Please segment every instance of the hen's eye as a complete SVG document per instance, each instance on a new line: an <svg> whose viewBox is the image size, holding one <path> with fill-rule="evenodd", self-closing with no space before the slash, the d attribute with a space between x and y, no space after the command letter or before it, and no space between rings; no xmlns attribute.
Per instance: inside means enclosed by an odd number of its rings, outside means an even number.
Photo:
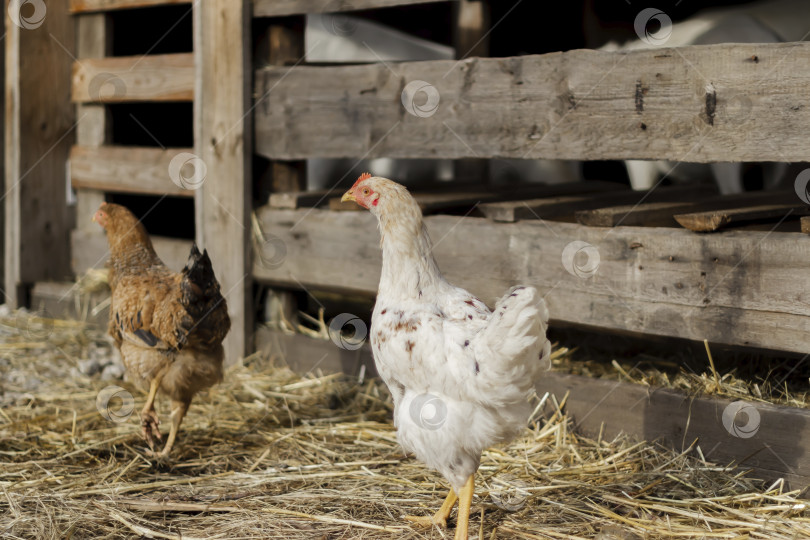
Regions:
<svg viewBox="0 0 810 540"><path fill-rule="evenodd" d="M369 195L369 189L367 188L365 188L362 190L362 194L365 196Z"/></svg>

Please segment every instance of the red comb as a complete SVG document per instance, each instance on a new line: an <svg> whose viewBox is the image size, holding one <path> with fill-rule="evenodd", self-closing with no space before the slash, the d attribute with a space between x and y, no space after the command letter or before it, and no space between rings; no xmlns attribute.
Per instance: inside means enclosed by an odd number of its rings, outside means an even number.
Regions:
<svg viewBox="0 0 810 540"><path fill-rule="evenodd" d="M353 185L352 187L356 186L358 184L363 181L372 177L373 176L369 173L367 172L360 175L360 176Z"/></svg>

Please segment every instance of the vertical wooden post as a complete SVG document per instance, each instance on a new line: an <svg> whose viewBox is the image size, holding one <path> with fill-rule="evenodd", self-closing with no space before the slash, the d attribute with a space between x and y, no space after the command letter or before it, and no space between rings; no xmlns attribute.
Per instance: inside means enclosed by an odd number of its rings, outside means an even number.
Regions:
<svg viewBox="0 0 810 540"><path fill-rule="evenodd" d="M304 16L296 16L273 21L269 26L267 32L267 53L266 64L277 66L293 66L300 61L305 54L304 31L306 20ZM271 192L294 192L306 190L307 164L306 160L288 161L276 161L270 163ZM280 323L277 319L281 314L290 324L296 325L298 321L298 304L293 292L271 289L267 291L265 321L271 325Z"/></svg>
<svg viewBox="0 0 810 540"><path fill-rule="evenodd" d="M453 3L454 22L453 27L453 42L457 59L472 57L485 57L489 55L489 40L487 33L490 28L490 8L488 0L460 0ZM483 159L462 159L455 162L454 175L457 180L485 182L488 172L488 161Z"/></svg>
<svg viewBox="0 0 810 540"><path fill-rule="evenodd" d="M457 58L476 57L486 57L490 54L488 33L491 25L490 6L488 0L462 0L453 3L454 9L454 30L453 39Z"/></svg>
<svg viewBox="0 0 810 540"><path fill-rule="evenodd" d="M86 58L103 58L109 53L111 38L109 28L109 19L106 13L94 13L77 15L77 58L81 61ZM111 128L108 118L109 112L104 104L77 104L77 144L82 146L97 147L109 143ZM92 235L104 236L103 230L91 221L91 217L98 207L104 200L104 192L91 189L78 189L76 195L76 229ZM85 269L73 267L74 272L81 272Z"/></svg>
<svg viewBox="0 0 810 540"><path fill-rule="evenodd" d="M226 361L232 363L252 349L252 327L250 245L252 118L250 113L252 80L250 52L251 4L250 0L206 0L194 4L194 43L196 74L194 110L195 128L195 152L205 164L207 171L203 186L195 194L196 234L198 243L208 250L228 305L232 328L225 342Z"/></svg>
<svg viewBox="0 0 810 540"><path fill-rule="evenodd" d="M80 62L86 58L103 58L107 56L111 48L110 22L107 13L101 13L81 14L76 16L77 32L77 57ZM107 118L108 111L105 105L92 103L86 104L79 103L77 107L77 115L79 119L77 123L77 141L80 146L100 146L110 141L110 125Z"/></svg>
<svg viewBox="0 0 810 540"><path fill-rule="evenodd" d="M273 22L268 29L268 43L269 41L267 64L277 66L292 66L301 61L305 53L304 32L306 21L304 16L290 17ZM302 191L306 190L306 161L273 161L271 164L272 192L279 192Z"/></svg>
<svg viewBox="0 0 810 540"><path fill-rule="evenodd" d="M70 274L69 234L72 216L66 204L67 183L66 164L75 133L75 110L70 100L71 54L74 49L74 21L68 12L68 2L50 2L41 10L22 9L23 13L6 16L5 57L5 91L6 107L4 153L5 157L5 280L5 300L14 307L26 302L30 286L37 281L62 279ZM10 4L7 0L4 4L6 15Z"/></svg>
<svg viewBox="0 0 810 540"><path fill-rule="evenodd" d="M6 287L6 275L5 267L7 263L6 255L6 204L0 201L0 223L3 229L0 232L0 252L3 258L0 261L0 291ZM6 95L8 87L6 84L6 50L0 56L0 72L4 89L0 98L0 116L4 126L8 125L7 119L9 119L8 110L6 106ZM0 154L0 169L3 173L4 179L6 175L5 162L7 126L0 132L0 144L4 150ZM4 35L7 35L6 27L10 23L8 17L3 17L3 23L0 28L4 30ZM0 292L0 302L7 302L6 296ZM8 188L4 181L0 181L0 186L3 186L4 194ZM2 4L6 7L6 2Z"/></svg>

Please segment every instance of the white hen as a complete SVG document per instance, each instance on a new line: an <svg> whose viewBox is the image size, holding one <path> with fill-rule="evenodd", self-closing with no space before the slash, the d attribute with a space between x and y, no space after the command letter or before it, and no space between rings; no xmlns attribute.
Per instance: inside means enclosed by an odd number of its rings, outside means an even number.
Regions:
<svg viewBox="0 0 810 540"><path fill-rule="evenodd" d="M365 173L343 197L368 209L379 219L383 260L378 295L372 318L370 339L377 369L394 397L394 423L401 447L446 477L452 488L441 509L432 517L408 517L419 524L444 526L457 497L459 505L455 538L466 540L476 472L483 449L512 439L525 427L531 410L530 401L538 375L549 366L550 344L546 337L548 314L544 301L533 287L513 287L496 305L494 311L468 292L445 281L431 253L431 245L418 204L401 184Z"/></svg>

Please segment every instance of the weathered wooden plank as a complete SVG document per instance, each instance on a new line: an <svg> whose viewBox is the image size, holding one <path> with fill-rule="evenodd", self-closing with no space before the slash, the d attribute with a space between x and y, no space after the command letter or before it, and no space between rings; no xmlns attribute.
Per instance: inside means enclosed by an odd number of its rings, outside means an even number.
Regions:
<svg viewBox="0 0 810 540"><path fill-rule="evenodd" d="M5 82L6 78L9 74L6 69L8 46L2 48L2 54L0 54L0 73L3 73L3 90L0 96L0 120L1 118L5 129L0 130L0 146L2 150L0 157L0 171L3 171L4 178L0 183L3 187L5 197L8 197L8 192L9 184L4 180L8 170L6 164L6 153L10 147L5 140L9 132L9 125L13 111L13 107L8 106L7 97L9 91ZM0 282L4 288L7 287L6 272L5 268L10 259L6 254L8 234L5 229L8 223L7 216L8 203L0 203L0 222L3 226L4 230L0 232L0 267ZM8 302L6 295L2 295L2 301Z"/></svg>
<svg viewBox="0 0 810 540"><path fill-rule="evenodd" d="M279 193L288 192L298 192L306 188L307 171L306 167L307 163L305 160L291 162L279 161L274 161L270 163L271 184L271 188L275 192Z"/></svg>
<svg viewBox="0 0 810 540"><path fill-rule="evenodd" d="M625 190L581 196L567 196L481 204L481 210L485 216L496 222L512 222L529 219L542 219L573 215L577 212L589 209L600 208L606 205L618 205L639 204L645 202L680 201L691 201L717 192L713 188L705 186L694 186L690 187L671 187L654 189L649 191L637 191Z"/></svg>
<svg viewBox="0 0 810 540"><path fill-rule="evenodd" d="M293 65L299 63L305 55L304 30L306 22L304 17L295 17L280 20L268 26L267 33L266 64L277 66ZM270 163L270 186L273 193L298 192L306 190L307 164L305 160L297 161L274 161Z"/></svg>
<svg viewBox="0 0 810 540"><path fill-rule="evenodd" d="M111 139L111 122L109 122L109 110L103 104L77 104L77 115L79 119L77 127L77 134L76 141L78 145L85 146L100 146Z"/></svg>
<svg viewBox="0 0 810 540"><path fill-rule="evenodd" d="M89 268L104 268L109 257L109 251L106 236L93 234L93 231L76 229L71 232L72 256L72 265L74 273L78 276L83 275ZM165 264L174 271L180 271L186 264L192 244L190 240L156 236L151 236L152 242L158 255ZM83 216L79 219L91 219Z"/></svg>
<svg viewBox="0 0 810 540"><path fill-rule="evenodd" d="M93 293L86 293L81 291L76 282L37 282L31 290L31 308L39 311L43 311L50 317L68 319L83 320L102 328L106 328L109 317L109 310L105 307L94 314L93 310L108 298L110 294L109 289L105 288Z"/></svg>
<svg viewBox="0 0 810 540"><path fill-rule="evenodd" d="M105 13L93 13L79 17L77 21L77 56L81 58L102 58L110 52L111 42L110 20ZM76 141L79 146L97 147L103 145L111 140L112 131L108 108L102 104L76 104L78 121ZM76 194L76 227L103 238L104 232L90 218L105 199L103 191L89 189L77 189Z"/></svg>
<svg viewBox="0 0 810 540"><path fill-rule="evenodd" d="M195 136L195 152L207 168L206 180L195 194L195 217L198 244L208 249L227 304L231 321L231 330L224 343L227 363L235 362L251 348L252 322L250 258L251 239L250 235L252 159L252 124L250 86L244 82L250 80L250 2L246 0L207 0L194 4L194 48L198 70L196 74L194 110Z"/></svg>
<svg viewBox="0 0 810 540"><path fill-rule="evenodd" d="M440 61L331 67L261 68L255 74L255 93L262 97L256 107L256 152L271 159L300 159L310 157L350 157L439 158L498 157L558 159L666 159L697 162L726 161L803 161L808 153L801 133L810 122L810 108L803 106L810 98L810 43L730 44L618 52L583 50L510 58L474 58L459 62ZM401 102L404 89L416 80L406 93L408 112ZM643 99L636 98L641 87Z"/></svg>
<svg viewBox="0 0 810 540"><path fill-rule="evenodd" d="M111 123L109 120L109 110L103 104L77 104L77 115L80 120L78 121L76 143L82 146L100 146L111 139Z"/></svg>
<svg viewBox="0 0 810 540"><path fill-rule="evenodd" d="M77 57L87 59L102 58L106 56L111 48L111 42L110 21L106 14L102 13L84 15L77 20ZM109 141L111 134L111 125L108 119L109 112L103 104L77 104L77 115L78 119L77 132L77 144L85 146L100 146Z"/></svg>
<svg viewBox="0 0 810 540"><path fill-rule="evenodd" d="M550 372L537 387L538 393L551 392L559 400L569 391L565 409L575 422L576 430L592 437L611 438L623 432L644 440L657 441L683 452L696 440L707 461L722 465L739 464L742 469L753 469L753 477L771 481L783 478L789 483L789 489L803 489L810 485L810 457L806 451L810 438L810 411L755 402L737 401L712 397L689 397L680 392L667 389L652 389L641 385Z"/></svg>
<svg viewBox="0 0 810 540"><path fill-rule="evenodd" d="M585 181L573 183L545 185L541 184L524 185L509 192L499 191L484 192L479 190L484 186L465 186L455 182L442 188L450 191L434 192L412 192L423 211L436 211L478 202L523 197L544 197L618 191L629 191L626 186L618 183L602 181ZM286 209L309 208L328 204L331 210L350 211L358 205L339 205L340 191L332 189L282 193L271 193L268 204L272 208Z"/></svg>
<svg viewBox="0 0 810 540"><path fill-rule="evenodd" d="M490 0L457 0L453 5L453 15L454 19L453 32L453 41L456 52L456 58L479 57L489 56L489 38L491 22Z"/></svg>
<svg viewBox="0 0 810 540"><path fill-rule="evenodd" d="M810 326L810 290L796 286L796 276L803 275L810 266L810 237L797 233L759 231L725 232L704 236L683 229L623 227L607 230L554 221L527 221L494 225L486 219L440 215L426 217L426 224L434 242L434 253L443 272L453 283L466 287L490 304L512 285L519 283L534 285L546 296L552 318L557 322L598 327L626 332L708 340L718 343L807 353ZM272 251L277 254L279 242L284 246L284 259L264 268L260 257L253 268L255 278L289 287L312 286L374 295L380 271L379 235L373 216L366 213L337 213L318 210L259 210L259 218L266 237L273 237Z"/></svg>
<svg viewBox="0 0 810 540"><path fill-rule="evenodd" d="M749 207L721 210L680 214L674 216L675 220L684 227L694 232L712 232L734 224L749 223L761 221L779 221L792 216L796 218L803 216L810 215L810 206L799 203L794 204L776 205L760 205Z"/></svg>
<svg viewBox="0 0 810 540"><path fill-rule="evenodd" d="M462 59L470 57L490 57L489 40L491 22L490 17L491 13L489 0L457 0L452 5L452 41L456 59ZM486 183L490 165L486 159L477 158L475 159L460 159L453 162L454 181L465 180Z"/></svg>
<svg viewBox="0 0 810 540"><path fill-rule="evenodd" d="M636 226L677 227L678 224L674 217L674 213L688 211L696 206L698 202L654 202L650 203L623 205L576 211L575 216L578 223L589 226L595 227Z"/></svg>
<svg viewBox="0 0 810 540"><path fill-rule="evenodd" d="M76 22L77 28L77 56L81 58L103 58L111 49L111 22L105 12L82 15ZM81 146L96 147L104 145L111 140L112 132L108 109L104 104L76 104L78 121L76 143ZM77 189L76 194L76 228L85 230L100 237L104 236L104 232L90 218L105 199L103 191L89 189Z"/></svg>
<svg viewBox="0 0 810 540"><path fill-rule="evenodd" d="M690 201L663 202L630 206L619 206L577 211L576 216L578 222L585 225L611 227L619 225L664 226L680 227L680 225L675 219L675 214L726 210L764 205L791 205L796 203L797 199L793 190L751 192L720 196L707 193L696 194Z"/></svg>
<svg viewBox="0 0 810 540"><path fill-rule="evenodd" d="M175 4L190 4L192 0L70 0L70 11L73 13L84 13L98 11L109 11L121 9L126 9L152 7Z"/></svg>
<svg viewBox="0 0 810 540"><path fill-rule="evenodd" d="M88 189L79 189L76 194L77 198L76 211L76 228L89 231L97 236L102 237L106 234L97 224L92 221L92 217L100 206L105 200L104 192L98 190Z"/></svg>
<svg viewBox="0 0 810 540"><path fill-rule="evenodd" d="M288 334L272 330L266 326L258 325L256 331L256 350L266 350L280 357L293 370L299 373L310 373L317 369L321 370L325 373L345 373L353 376L358 375L364 365L366 376L371 377L378 376L369 346L365 344L356 350L350 350L336 346L332 341L321 340L298 334Z"/></svg>
<svg viewBox="0 0 810 540"><path fill-rule="evenodd" d="M790 482L790 489L802 489L810 484L810 459L805 450L810 443L810 410L751 403L759 418L758 428L751 437L734 436L723 423L723 413L730 404L729 400L711 397L691 398L680 392L628 383L552 372L547 372L537 386L539 396L549 392L560 401L568 393L565 409L573 420L577 431L595 437L611 438L622 432L638 439L660 442L683 452L696 438L706 460L723 465L738 463L745 469L753 468L755 477L771 481L781 477ZM257 350L268 350L281 356L292 369L300 373L309 373L318 369L326 373L341 372L356 376L364 365L366 377L376 375L370 348L366 345L352 352L336 346L330 341L319 340L300 335L287 335L259 326L256 338ZM745 415L738 415L737 421L746 421Z"/></svg>
<svg viewBox="0 0 810 540"><path fill-rule="evenodd" d="M802 217L801 220L801 229L802 233L809 234L810 234L810 217Z"/></svg>
<svg viewBox="0 0 810 540"><path fill-rule="evenodd" d="M42 3L34 12L10 13L6 20L5 49L5 188L3 197L5 206L5 302L13 306L24 300L28 288L36 282L63 278L70 273L69 232L73 216L66 202L67 173L65 165L75 134L75 113L67 86L55 82L69 80L70 66L63 49L72 50L75 46L75 21L68 15L66 2L51 2L47 7L47 17Z"/></svg>
<svg viewBox="0 0 810 540"><path fill-rule="evenodd" d="M268 43L266 54L267 64L276 66L293 65L299 64L306 54L304 31L307 23L305 15L274 20L267 29ZM270 178L270 189L277 194L285 192L300 192L307 189L307 160L298 161L272 161L269 166ZM298 300L295 294L287 290L268 290L265 300L265 306L276 305L280 311L275 314L278 318L285 315L290 324L297 324L298 318Z"/></svg>
<svg viewBox="0 0 810 540"><path fill-rule="evenodd" d="M617 183L601 181L582 182L555 184L527 184L516 186L509 190L482 190L483 186L478 185L465 188L460 186L448 186L448 191L432 192L424 192L416 191L412 194L424 214L453 210L463 210L479 206L486 212L493 212L492 208L511 207L525 208L524 201L515 201L515 199L529 199L533 202L535 197L552 198L564 195L601 193L608 197L620 193L630 196L636 197L626 186ZM339 196L329 200L329 209L335 211L366 211L355 203L341 203ZM581 197L570 197L574 201L580 201ZM623 197L618 200L627 200ZM496 201L508 201L502 203Z"/></svg>
<svg viewBox="0 0 810 540"><path fill-rule="evenodd" d="M313 191L283 192L275 192L270 194L268 205L272 208L285 209L307 208L318 206L328 202L330 195L334 194L335 190L315 190Z"/></svg>
<svg viewBox="0 0 810 540"><path fill-rule="evenodd" d="M424 214L430 213L430 209L451 208L461 206L471 206L480 201L481 197L487 197L489 194L481 192L472 192L465 194L453 193L431 193L422 195L415 193L412 193ZM349 212L360 212L366 210L357 205L341 201L341 197L333 197L329 199L328 207L330 211Z"/></svg>
<svg viewBox="0 0 810 540"><path fill-rule="evenodd" d="M192 53L123 57L97 58L85 58L74 62L71 81L73 101L79 103L93 102L98 103L110 103L152 101L190 101L194 99L194 57Z"/></svg>
<svg viewBox="0 0 810 540"><path fill-rule="evenodd" d="M79 189L76 193L76 229L71 232L71 273L78 277L85 271L98 261L97 259L89 260L95 254L99 255L107 252L101 250L106 243L106 234L102 228L91 219L99 207L105 200L105 193L99 190ZM88 244L93 246L87 254L83 252ZM77 243L76 238L82 238Z"/></svg>
<svg viewBox="0 0 810 540"><path fill-rule="evenodd" d="M193 149L166 149L143 147L124 147L112 146L92 147L74 146L70 155L70 172L73 187L95 189L103 191L166 195L192 197L195 191L184 188L172 181L169 171L170 162L180 153L190 153Z"/></svg>
<svg viewBox="0 0 810 540"><path fill-rule="evenodd" d="M325 13L351 11L435 2L439 0L342 0L338 1L332 0L253 0L253 17L272 17L316 13Z"/></svg>

